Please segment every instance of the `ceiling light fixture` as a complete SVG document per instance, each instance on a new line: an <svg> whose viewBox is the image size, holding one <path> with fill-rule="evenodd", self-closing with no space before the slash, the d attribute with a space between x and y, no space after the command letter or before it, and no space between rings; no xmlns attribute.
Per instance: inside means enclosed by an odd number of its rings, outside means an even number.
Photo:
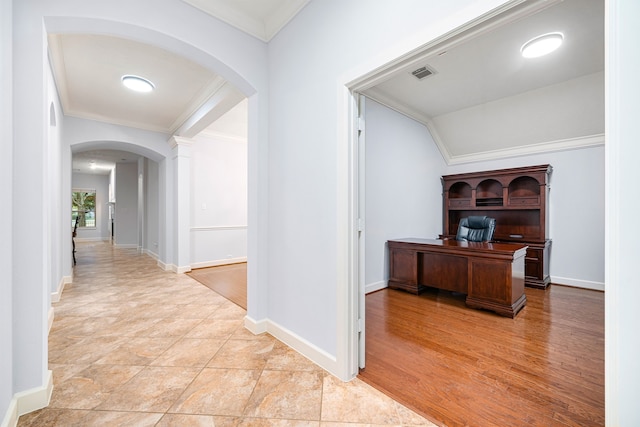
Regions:
<svg viewBox="0 0 640 427"><path fill-rule="evenodd" d="M140 92L149 92L153 90L155 86L152 82L142 77L137 76L133 75L124 75L121 79L123 84L128 88L135 91Z"/></svg>
<svg viewBox="0 0 640 427"><path fill-rule="evenodd" d="M563 34L559 32L554 32L535 37L521 46L521 55L526 58L536 58L550 53L560 47L564 38Z"/></svg>

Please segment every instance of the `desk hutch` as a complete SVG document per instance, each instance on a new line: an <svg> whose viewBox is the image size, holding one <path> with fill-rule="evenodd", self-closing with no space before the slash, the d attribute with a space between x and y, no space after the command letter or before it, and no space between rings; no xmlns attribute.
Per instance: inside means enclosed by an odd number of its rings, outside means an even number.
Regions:
<svg viewBox="0 0 640 427"><path fill-rule="evenodd" d="M548 235L548 213L549 179L552 169L550 165L534 166L450 175L442 176L443 187L444 229L442 238L455 238L460 219L471 215L485 215L496 219L496 227L493 241L502 242L516 242L528 246L525 259L525 286L545 289L550 284L549 265L551 241Z"/></svg>

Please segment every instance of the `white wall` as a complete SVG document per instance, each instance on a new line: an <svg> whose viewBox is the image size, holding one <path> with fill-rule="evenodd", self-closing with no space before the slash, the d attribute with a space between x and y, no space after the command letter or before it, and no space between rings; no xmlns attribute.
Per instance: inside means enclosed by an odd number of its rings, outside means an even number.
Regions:
<svg viewBox="0 0 640 427"><path fill-rule="evenodd" d="M49 276L51 292L55 292L62 287L64 273L62 253L58 250L63 239L70 240L69 236L59 225L64 211L66 213L62 187L62 162L61 157L62 137L64 122L64 114L58 96L51 69L47 67L48 110L47 114L48 120L47 166L48 170L47 189L46 193L48 198L42 212L46 215L47 226L49 230L49 245L50 255L48 259Z"/></svg>
<svg viewBox="0 0 640 427"><path fill-rule="evenodd" d="M640 38L640 29L637 18L640 14L640 2L633 0L609 0L607 7L607 27L609 32L607 42L608 61L607 84L607 122L608 136L606 156L607 226L607 267L606 271L607 291L605 295L605 396L606 426L632 427L640 425L640 412L637 398L640 394L640 365L637 361L640 353L640 336L638 329L640 314L637 304L640 299L640 288L638 284L638 261L640 257L640 251L636 232L638 199L638 184L640 180L640 169L637 162L640 157L638 114L640 107L640 51L636 43Z"/></svg>
<svg viewBox="0 0 640 427"><path fill-rule="evenodd" d="M115 194L116 198L114 227L115 231L114 238L114 242L116 246L127 247L138 247L138 163L116 163L115 183L116 187Z"/></svg>
<svg viewBox="0 0 640 427"><path fill-rule="evenodd" d="M96 190L96 225L95 229L89 228L78 228L76 241L109 240L110 236L109 229L109 216L108 199L109 175L103 175L89 174L74 172L72 176L72 192L76 189L91 190ZM67 211L67 217L70 222L71 216L71 206Z"/></svg>
<svg viewBox="0 0 640 427"><path fill-rule="evenodd" d="M349 255L347 237L354 224L349 212L349 148L345 86L353 80L495 7L504 1L412 2L410 6L402 7L395 2L348 1L311 1L269 44L270 107L269 112L269 277L268 316L271 321L296 336L304 338L306 344L331 358L344 359L349 345L341 335L346 317L344 301L348 292L349 268L345 260ZM346 375L325 364L340 376Z"/></svg>
<svg viewBox="0 0 640 427"><path fill-rule="evenodd" d="M13 347L13 272L12 245L13 213L11 208L0 209L0 223L6 225L0 228L0 269L5 279L0 284L0 292L2 296L0 300L0 344L3 349L0 353L0 423L8 423L11 412L9 408L14 391L13 384L13 372L14 368ZM12 75L12 0L0 0L0 91L1 95L0 100L0 200L12 200L12 157L13 119L12 104L13 100Z"/></svg>
<svg viewBox="0 0 640 427"><path fill-rule="evenodd" d="M159 171L159 164L149 159L145 159L145 176L144 180L145 184L144 199L145 219L144 223L145 233L144 249L146 253L157 259L159 257L158 253L159 231L160 224L159 217L160 202L159 201L159 182L160 178Z"/></svg>
<svg viewBox="0 0 640 427"><path fill-rule="evenodd" d="M229 263L247 261L247 146L246 139L203 133L196 137L191 148L191 266L195 268Z"/></svg>
<svg viewBox="0 0 640 427"><path fill-rule="evenodd" d="M385 243L390 239L408 237L436 238L442 231L442 186L439 178L445 170L445 163L426 127L421 124L371 100L366 100L365 169L365 243L365 282L367 293L387 286L388 274L388 250Z"/></svg>

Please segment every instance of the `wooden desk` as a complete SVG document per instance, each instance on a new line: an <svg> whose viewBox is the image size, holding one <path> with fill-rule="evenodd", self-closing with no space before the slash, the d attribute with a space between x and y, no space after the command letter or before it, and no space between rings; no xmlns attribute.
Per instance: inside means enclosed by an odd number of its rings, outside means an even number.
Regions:
<svg viewBox="0 0 640 427"><path fill-rule="evenodd" d="M504 316L513 317L526 305L526 297L524 293L524 282L526 245L507 243L482 243L447 240L408 238L388 241L390 273L388 287L395 289L401 289L418 294L427 286L467 294L466 303L468 307L490 310Z"/></svg>

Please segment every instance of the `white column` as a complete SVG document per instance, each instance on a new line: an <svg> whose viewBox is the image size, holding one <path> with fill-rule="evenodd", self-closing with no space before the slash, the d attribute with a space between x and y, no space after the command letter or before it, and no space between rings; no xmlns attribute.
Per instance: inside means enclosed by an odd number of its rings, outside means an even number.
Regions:
<svg viewBox="0 0 640 427"><path fill-rule="evenodd" d="M191 149L192 139L185 138L174 136L169 140L172 150L174 196L173 201L174 225L174 252L173 256L174 270L178 273L184 273L191 270L190 263L190 223L191 219L190 212L190 203L191 182L190 184Z"/></svg>

